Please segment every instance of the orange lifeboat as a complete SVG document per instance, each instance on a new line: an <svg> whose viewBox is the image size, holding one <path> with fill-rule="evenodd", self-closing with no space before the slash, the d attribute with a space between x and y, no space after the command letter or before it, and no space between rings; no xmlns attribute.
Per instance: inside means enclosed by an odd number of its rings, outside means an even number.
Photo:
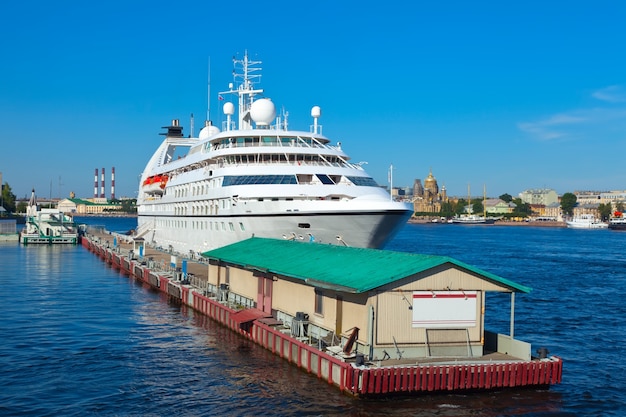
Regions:
<svg viewBox="0 0 626 417"><path fill-rule="evenodd" d="M168 175L154 175L156 176L151 176L144 180L143 185L143 190L148 193L153 194L163 194L163 191L167 183L168 179Z"/></svg>

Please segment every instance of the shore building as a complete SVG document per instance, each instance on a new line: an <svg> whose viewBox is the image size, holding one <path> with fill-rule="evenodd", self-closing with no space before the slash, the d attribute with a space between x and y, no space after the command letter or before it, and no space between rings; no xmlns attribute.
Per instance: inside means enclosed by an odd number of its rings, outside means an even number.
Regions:
<svg viewBox="0 0 626 417"><path fill-rule="evenodd" d="M556 191L551 189L543 188L545 189L531 189L523 191L519 194L519 198L525 203L532 205L542 205L547 206L551 204L559 202L559 197Z"/></svg>
<svg viewBox="0 0 626 417"><path fill-rule="evenodd" d="M208 291L218 293L222 299L232 298L239 305L258 310L284 323L290 323L291 332L308 341L312 339L329 346L351 344L354 348L346 352L361 352L370 360L446 357L481 357L489 351L505 351L518 359L531 360L530 344L513 339L513 311L510 318L511 335L495 335L485 329L486 292L510 293L513 301L515 293L528 293L529 288L448 257L415 254L258 238L251 239L203 253L209 260ZM259 316L249 315L251 321Z"/></svg>
<svg viewBox="0 0 626 417"><path fill-rule="evenodd" d="M486 213L498 215L512 213L517 206L512 202L508 203L498 198L494 198L492 199L487 199L484 201L484 205Z"/></svg>
<svg viewBox="0 0 626 417"><path fill-rule="evenodd" d="M113 211L118 211L122 208L120 202L114 203L105 198L82 199L78 198L67 198L60 201L57 206L59 210L65 213L69 213L81 215L88 214L100 214Z"/></svg>
<svg viewBox="0 0 626 417"><path fill-rule="evenodd" d="M413 188L413 198L414 212L425 212L432 213L441 211L441 204L448 201L447 192L445 186L439 187L436 179L433 175L431 170L425 180L423 186L420 179L415 180Z"/></svg>

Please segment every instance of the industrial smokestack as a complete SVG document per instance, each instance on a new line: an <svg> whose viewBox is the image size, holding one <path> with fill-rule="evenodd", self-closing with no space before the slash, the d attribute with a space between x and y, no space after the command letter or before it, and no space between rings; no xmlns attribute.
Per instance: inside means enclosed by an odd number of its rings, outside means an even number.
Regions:
<svg viewBox="0 0 626 417"><path fill-rule="evenodd" d="M115 200L115 167L112 167L111 171L111 200Z"/></svg>
<svg viewBox="0 0 626 417"><path fill-rule="evenodd" d="M101 191L100 196L101 198L105 198L105 168L102 168L101 177Z"/></svg>
<svg viewBox="0 0 626 417"><path fill-rule="evenodd" d="M95 171L94 186L94 193L93 197L96 198L98 197L98 170L96 167Z"/></svg>

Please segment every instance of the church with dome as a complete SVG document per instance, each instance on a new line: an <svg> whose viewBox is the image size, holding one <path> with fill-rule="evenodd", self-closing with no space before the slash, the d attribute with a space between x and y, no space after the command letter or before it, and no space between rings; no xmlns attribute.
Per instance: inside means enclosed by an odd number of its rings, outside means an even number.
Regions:
<svg viewBox="0 0 626 417"><path fill-rule="evenodd" d="M415 179L413 187L413 203L415 212L421 212L436 213L441 211L441 204L448 201L448 198L445 186L440 189L436 179L433 175L431 169L423 185L420 179Z"/></svg>

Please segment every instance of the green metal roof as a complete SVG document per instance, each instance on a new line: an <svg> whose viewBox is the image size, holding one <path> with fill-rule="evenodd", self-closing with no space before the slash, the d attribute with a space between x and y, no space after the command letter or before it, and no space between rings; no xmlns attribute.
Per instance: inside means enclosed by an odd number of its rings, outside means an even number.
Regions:
<svg viewBox="0 0 626 417"><path fill-rule="evenodd" d="M69 198L66 200L68 200L74 203L75 204L94 205L95 205L94 203L83 199L77 198Z"/></svg>
<svg viewBox="0 0 626 417"><path fill-rule="evenodd" d="M461 262L449 257L417 254L371 249L347 247L335 245L282 240L253 237L249 239L203 253L204 257L237 265L250 269L300 279L315 287L330 288L353 293L362 293L447 263L476 274L485 280L494 282L506 287L515 292L531 292L530 288Z"/></svg>
<svg viewBox="0 0 626 417"><path fill-rule="evenodd" d="M96 203L86 200L79 198L68 198L66 199L76 204L82 204L92 206L104 206L119 205L121 204L115 204L110 202L112 201L108 200L107 199L107 203Z"/></svg>

